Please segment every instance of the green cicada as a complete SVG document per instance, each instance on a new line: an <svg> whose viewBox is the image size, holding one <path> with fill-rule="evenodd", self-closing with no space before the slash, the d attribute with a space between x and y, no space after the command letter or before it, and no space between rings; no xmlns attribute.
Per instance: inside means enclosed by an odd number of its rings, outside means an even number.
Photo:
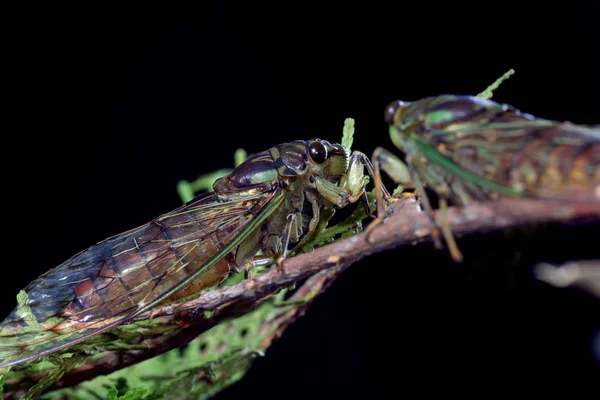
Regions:
<svg viewBox="0 0 600 400"><path fill-rule="evenodd" d="M0 367L22 364L40 357L66 349L135 319L138 315L157 306L189 297L224 280L231 272L280 261L297 248L315 232L323 207L342 207L366 198L364 166L373 177L373 168L368 158L360 152L352 153L344 146L317 139L282 144L254 155L236 168L232 173L216 181L213 192L200 195L174 211L162 215L139 227L109 238L77 254L32 282L25 288L16 308L0 325Z"/></svg>
<svg viewBox="0 0 600 400"><path fill-rule="evenodd" d="M406 154L405 160L415 187L421 195L427 212L431 217L431 207L423 186L431 188L439 197L441 210L445 212L448 199L458 205L465 205L472 201L495 200L502 196L523 197L573 202L600 203L600 128L576 125L569 122L560 122L543 119L521 112L513 107L473 96L459 95L441 95L412 102L394 101L385 109L385 119L390 125L391 141ZM447 227L441 225L442 231L455 260L463 259ZM393 154L378 148L376 157L384 170L393 158Z"/></svg>

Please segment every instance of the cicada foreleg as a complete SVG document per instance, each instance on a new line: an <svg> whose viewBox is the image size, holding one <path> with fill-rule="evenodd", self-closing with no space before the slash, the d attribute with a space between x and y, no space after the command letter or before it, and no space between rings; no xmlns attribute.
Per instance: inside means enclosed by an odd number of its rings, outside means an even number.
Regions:
<svg viewBox="0 0 600 400"><path fill-rule="evenodd" d="M448 191L447 187L443 182L437 187L433 189L440 195L440 212L441 222L438 226L433 217L433 210L430 201L414 164L419 162L413 159L410 155L406 157L406 163L402 162L397 156L383 148L379 147L374 150L372 159L374 164L375 174L377 178L376 182L381 180L379 171L383 170L393 181L393 182L401 187L410 187L416 189L426 214L432 225L432 238L436 248L441 249L442 245L440 237L443 237L447 244L451 255L455 261L460 262L463 258L450 229L447 216L447 202L444 193ZM370 229L383 220L385 211L382 194L377 190L377 220L369 226ZM429 181L435 181L433 178Z"/></svg>
<svg viewBox="0 0 600 400"><path fill-rule="evenodd" d="M380 176L379 169L374 167L369 158L363 153L357 151L353 152L347 174L340 181L340 185L336 186L321 178L316 181L315 185L321 194L338 207L343 207L348 204L361 200L363 204L366 214L375 218L367 228L368 233L378 223L383 219L383 214L382 210L385 210L385 202L390 201L392 197L383 184ZM365 179L364 168L366 167L368 175L373 181L376 194L376 199L377 215L373 215L367 196L365 189Z"/></svg>
<svg viewBox="0 0 600 400"><path fill-rule="evenodd" d="M347 174L340 180L339 186L332 183L321 177L315 177L315 185L320 194L332 203L338 208L342 208L361 199L364 199L366 195L365 191L364 168L366 166L368 174L373 180L377 191L381 192L380 196L382 200L391 198L389 193L376 174L375 170L371 162L365 154L357 151L352 154ZM367 202L365 206L367 215L371 215Z"/></svg>
<svg viewBox="0 0 600 400"><path fill-rule="evenodd" d="M411 178L410 173L406 165L396 155L381 147L377 147L374 152L372 157L373 163L373 170L376 199L377 214L375 220L371 223L367 229L367 236L369 241L371 230L384 220L386 208L385 201L397 201L394 197L390 196L386 197L381 177L381 169L392 179L395 184L400 185L395 191L396 193L400 187L404 187L411 184Z"/></svg>
<svg viewBox="0 0 600 400"><path fill-rule="evenodd" d="M412 187L413 182L412 181L410 172L405 163L401 161L398 157L389 151L381 147L377 147L374 152L372 157L376 179L375 185L381 185L381 170L383 170L392 180L398 186L394 193L398 192L407 187ZM377 202L377 217L382 219L385 213L384 200L382 191L376 188Z"/></svg>

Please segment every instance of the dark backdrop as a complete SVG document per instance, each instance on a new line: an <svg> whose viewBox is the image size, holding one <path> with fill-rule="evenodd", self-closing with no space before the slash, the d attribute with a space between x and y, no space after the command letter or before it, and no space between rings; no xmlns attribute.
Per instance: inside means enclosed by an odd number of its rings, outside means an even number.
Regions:
<svg viewBox="0 0 600 400"><path fill-rule="evenodd" d="M498 2L494 8L445 6L405 7L398 1L395 6L288 9L220 6L187 12L185 23L140 23L146 19L120 21L61 18L54 15L14 20L3 57L5 90L4 165L4 263L1 287L3 315L12 308L17 291L42 272L107 236L132 228L179 205L175 183L232 164L234 150L240 146L253 153L285 141L317 137L339 141L344 117L356 118L356 148L370 154L376 145L390 146L382 112L387 103L397 98L409 100L445 93L476 94L511 67L517 73L497 90L494 98L541 117L584 123L598 123L598 2L570 2L533 10ZM531 389L586 386L599 368L590 355L593 334L600 326L597 300L573 290L552 289L532 279L530 269L534 261L597 257L598 228L590 227L563 231L549 227L535 235L517 234L467 238L459 243L469 262L456 266L444 252L434 252L429 244L380 255L353 266L283 336L238 384L224 392L220 397L295 398L357 397L436 390L448 393L476 392L476 385L485 383L486 391L519 390L525 382Z"/></svg>

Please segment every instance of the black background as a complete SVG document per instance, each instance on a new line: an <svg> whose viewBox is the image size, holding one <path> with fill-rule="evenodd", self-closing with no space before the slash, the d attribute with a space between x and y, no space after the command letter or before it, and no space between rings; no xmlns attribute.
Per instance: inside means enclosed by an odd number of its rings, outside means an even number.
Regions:
<svg viewBox="0 0 600 400"><path fill-rule="evenodd" d="M186 12L186 23L151 23L141 16L127 20L72 18L55 16L15 19L3 54L5 110L3 174L4 217L2 311L6 315L13 306L15 293L37 275L106 237L131 228L180 205L175 189L177 181L233 165L233 151L240 146L254 153L281 142L318 137L338 142L345 117L356 118L355 148L370 154L377 145L391 147L383 117L384 105L395 99L411 100L444 93L476 94L511 67L517 73L497 90L494 99L541 117L583 123L598 123L599 2L569 2L528 11L517 4L497 3L494 8L425 5L415 8L401 5L376 7L302 8L215 6ZM559 387L578 389L587 387L600 368L590 355L593 335L600 326L597 300L579 291L551 289L530 277L533 262L599 257L597 226L561 230L549 226L533 234L518 233L468 237L459 242L468 262L454 265L445 252L434 252L429 244L379 255L352 266L270 349L241 382L222 393L220 398L307 398L383 396L416 392L479 393L521 390L523 384L535 390Z"/></svg>

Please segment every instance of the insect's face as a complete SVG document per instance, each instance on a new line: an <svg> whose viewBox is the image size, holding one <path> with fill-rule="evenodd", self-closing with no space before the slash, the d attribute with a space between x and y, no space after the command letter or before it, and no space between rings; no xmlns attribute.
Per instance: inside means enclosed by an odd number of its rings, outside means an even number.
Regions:
<svg viewBox="0 0 600 400"><path fill-rule="evenodd" d="M321 176L333 182L337 182L347 172L350 162L350 150L341 144L332 144L327 141L318 139L314 139L306 142L306 147L307 159L311 175Z"/></svg>
<svg viewBox="0 0 600 400"><path fill-rule="evenodd" d="M405 124L405 114L406 110L410 104L399 100L397 100L392 102L386 107L384 117L385 115L385 120L389 125L389 129L390 137L395 146L404 150L407 137L410 133Z"/></svg>

